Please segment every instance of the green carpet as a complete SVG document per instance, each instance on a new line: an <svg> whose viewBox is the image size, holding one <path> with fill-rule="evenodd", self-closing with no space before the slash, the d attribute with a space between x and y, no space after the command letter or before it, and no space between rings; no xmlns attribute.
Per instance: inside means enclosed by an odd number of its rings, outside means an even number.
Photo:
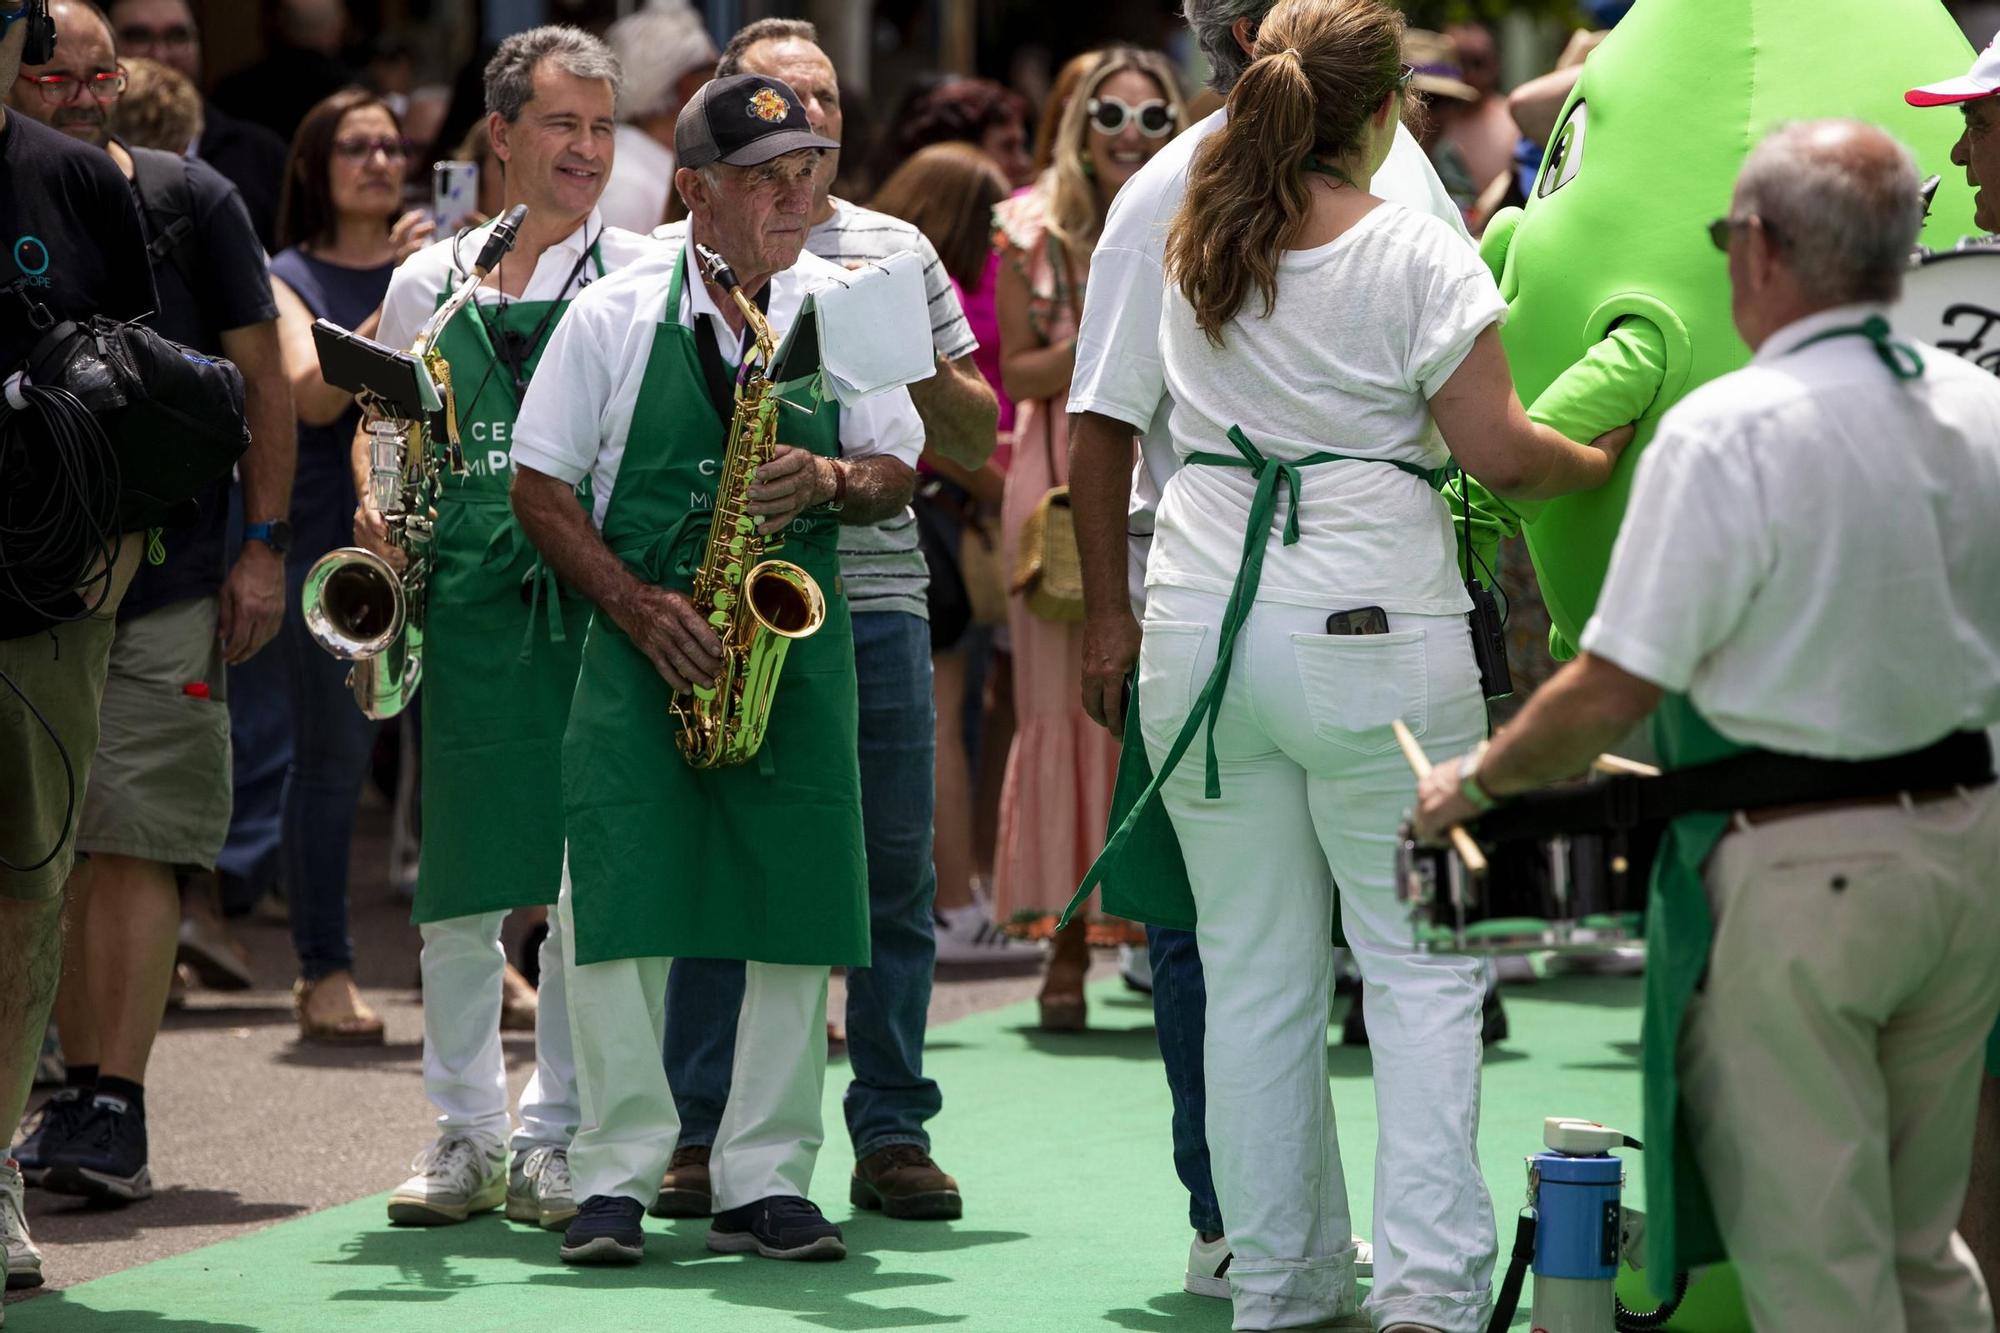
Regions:
<svg viewBox="0 0 2000 1333"><path fill-rule="evenodd" d="M845 1229L851 1257L843 1264L795 1265L710 1255L701 1245L706 1223L649 1224L647 1261L633 1269L572 1270L557 1261L555 1236L505 1223L497 1213L453 1229L391 1230L380 1195L10 1307L10 1333L152 1333L380 1329L411 1333L562 1329L594 1333L667 1328L717 1333L796 1327L890 1329L956 1325L983 1333L1100 1329L1216 1333L1229 1328L1229 1306L1179 1291L1187 1243L1186 1200L1171 1170L1168 1102L1146 1001L1113 985L1094 990L1091 1033L1055 1036L1032 1030L1032 1008L1021 1005L959 1021L934 1032L926 1062L946 1093L945 1111L934 1124L937 1157L959 1177L968 1199L966 1220L955 1224L897 1223L848 1211L844 1183L853 1163L839 1113L845 1062L830 1071L817 1199ZM1487 1053L1480 1148L1506 1251L1524 1191L1523 1155L1536 1149L1545 1114L1585 1115L1639 1133L1639 982L1626 978L1571 977L1508 989L1513 1039ZM1331 1048L1335 1102L1357 1229L1369 1231L1376 1119L1366 1051ZM1636 1160L1627 1204L1638 1204ZM1514 1328L1528 1327L1526 1299Z"/></svg>

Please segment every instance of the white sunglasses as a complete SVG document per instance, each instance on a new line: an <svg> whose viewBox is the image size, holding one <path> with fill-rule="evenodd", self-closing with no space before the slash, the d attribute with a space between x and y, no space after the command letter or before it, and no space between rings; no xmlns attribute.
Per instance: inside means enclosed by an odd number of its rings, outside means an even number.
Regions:
<svg viewBox="0 0 2000 1333"><path fill-rule="evenodd" d="M1092 98L1087 104L1088 115L1094 128L1108 136L1120 133L1128 123L1136 119L1141 133L1152 138L1164 137L1175 130L1176 117L1169 103L1162 99L1148 100L1135 107L1116 97L1106 95Z"/></svg>

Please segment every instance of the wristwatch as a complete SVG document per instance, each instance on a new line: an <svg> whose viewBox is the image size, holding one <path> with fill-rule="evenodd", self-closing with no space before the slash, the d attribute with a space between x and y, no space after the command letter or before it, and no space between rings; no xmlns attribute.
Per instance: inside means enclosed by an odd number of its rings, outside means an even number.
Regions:
<svg viewBox="0 0 2000 1333"><path fill-rule="evenodd" d="M1476 748L1461 762L1459 772L1460 778L1459 793L1482 814L1494 808L1500 802L1480 785L1477 779L1477 770L1486 753L1490 742L1483 739Z"/></svg>
<svg viewBox="0 0 2000 1333"><path fill-rule="evenodd" d="M277 556L286 556L292 544L292 530L287 520L280 519L246 525L243 534L245 541L260 541L267 545Z"/></svg>

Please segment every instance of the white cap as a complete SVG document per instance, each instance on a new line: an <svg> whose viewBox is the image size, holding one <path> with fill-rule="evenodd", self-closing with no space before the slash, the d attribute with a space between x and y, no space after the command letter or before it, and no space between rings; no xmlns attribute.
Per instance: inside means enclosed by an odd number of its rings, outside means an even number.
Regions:
<svg viewBox="0 0 2000 1333"><path fill-rule="evenodd" d="M2000 38L1977 56L1968 75L1962 78L1945 81L1913 89L1906 93L1906 102L1913 106L1927 107L1957 104L2000 94Z"/></svg>

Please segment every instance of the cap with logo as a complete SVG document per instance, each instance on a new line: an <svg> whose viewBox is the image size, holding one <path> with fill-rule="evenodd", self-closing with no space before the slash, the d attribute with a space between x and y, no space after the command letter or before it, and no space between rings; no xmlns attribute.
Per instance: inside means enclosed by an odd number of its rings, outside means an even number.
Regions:
<svg viewBox="0 0 2000 1333"><path fill-rule="evenodd" d="M812 132L802 103L794 91L781 80L753 73L713 79L699 90L680 113L675 130L675 151L679 166L696 168L718 162L739 167L755 166L800 149L838 149L839 142Z"/></svg>
<svg viewBox="0 0 2000 1333"><path fill-rule="evenodd" d="M1910 90L1905 96L1907 103L1913 106L1926 107L1959 104L2000 94L2000 40L1996 40L1977 56L1968 75Z"/></svg>

